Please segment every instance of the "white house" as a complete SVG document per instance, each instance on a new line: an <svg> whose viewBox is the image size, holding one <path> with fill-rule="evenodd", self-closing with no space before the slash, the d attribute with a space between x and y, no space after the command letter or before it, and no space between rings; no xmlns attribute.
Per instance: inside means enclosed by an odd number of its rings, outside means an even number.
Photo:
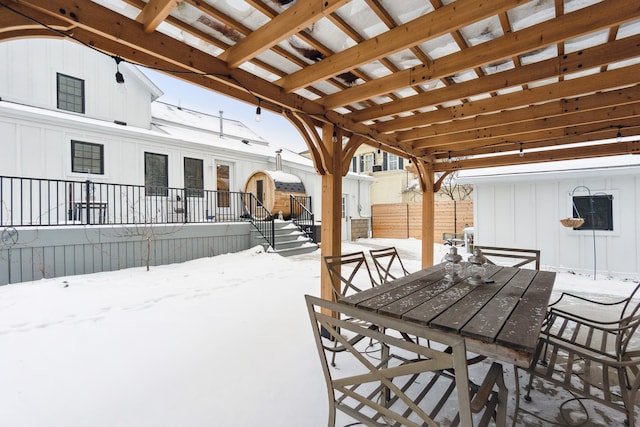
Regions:
<svg viewBox="0 0 640 427"><path fill-rule="evenodd" d="M480 245L537 249L541 249L541 264L546 267L570 270L602 278L608 275L621 275L633 278L640 277L640 227L638 220L640 213L640 156L622 156L495 168L462 171L459 180L474 185L475 242ZM579 229L562 226L560 219L580 217L586 221Z"/></svg>
<svg viewBox="0 0 640 427"><path fill-rule="evenodd" d="M71 41L52 39L22 39L0 43L0 187L4 187L0 216L2 225L30 225L73 224L87 206L87 218L96 215L88 210L96 208L100 214L90 222L109 224L131 223L138 220L126 219L125 208L114 207L116 197L97 194L96 186L121 185L118 190L121 199L125 186L139 186L146 201L126 210L137 210L138 217L153 202L155 207L161 206L169 222L186 222L187 201L179 211L172 203L181 200L179 194L193 195L193 191L241 193L249 176L258 170L275 171L276 163L284 172L298 177L311 200L316 222L321 222L321 180L309 159L288 150L279 150L278 141L267 142L242 123L225 117L223 113L211 115L159 102L163 92L136 67ZM352 223L369 224L371 177L349 174L343 181L343 239L350 239ZM45 197L42 182L9 180L5 177L82 182L91 181L84 188L91 192L91 201L77 202L79 192L66 184L57 187L55 198L50 189ZM211 212L228 206L229 200L218 195L198 220L216 222L218 217ZM243 238L206 253L243 249L250 243ZM29 201L23 196L19 209L15 201L18 194L28 193ZM0 284L12 274L0 271ZM29 223L19 222L30 214ZM202 205L203 198L191 197ZM179 193L187 187L191 193ZM62 203L72 207L60 209ZM18 242L25 249L29 244Z"/></svg>
<svg viewBox="0 0 640 427"><path fill-rule="evenodd" d="M145 154L165 163L168 172L166 186L180 188L185 187L185 159L198 160L195 167L201 167L204 189L216 190L223 181L216 178L219 170L229 175L225 190L242 191L246 180L256 169L274 170L278 140L272 146L242 123L222 116L215 116L157 102L163 93L136 67L121 62L117 68L123 75L125 83L120 85L115 79L116 63L112 58L67 40L25 39L0 44L0 131L3 136L3 154L0 158L0 175L57 179L85 179L90 176L91 181L145 185ZM321 220L321 183L309 159L287 150L282 150L282 169L300 178L312 199L317 220ZM346 218L367 218L369 213L369 178L351 174L344 179ZM91 150L100 159L94 159L94 170L74 163L73 149ZM349 227L345 225L345 239L349 238Z"/></svg>

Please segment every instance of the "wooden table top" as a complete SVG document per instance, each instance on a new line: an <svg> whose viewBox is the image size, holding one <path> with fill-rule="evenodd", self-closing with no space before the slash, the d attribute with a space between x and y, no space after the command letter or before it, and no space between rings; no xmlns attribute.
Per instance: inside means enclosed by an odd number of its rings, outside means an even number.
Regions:
<svg viewBox="0 0 640 427"><path fill-rule="evenodd" d="M375 287L345 298L339 302L449 333L464 336L469 351L527 368L533 354L554 283L556 273L509 267L487 266L487 278L495 282L473 285L462 279L452 283L446 279L442 265L437 265L380 286Z"/></svg>

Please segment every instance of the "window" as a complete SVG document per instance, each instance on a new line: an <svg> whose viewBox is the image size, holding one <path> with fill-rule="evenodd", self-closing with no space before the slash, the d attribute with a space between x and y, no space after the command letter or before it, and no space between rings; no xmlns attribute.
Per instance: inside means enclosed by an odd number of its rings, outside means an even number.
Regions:
<svg viewBox="0 0 640 427"><path fill-rule="evenodd" d="M60 109L80 113L85 113L85 105L84 82L83 80L57 73L57 107Z"/></svg>
<svg viewBox="0 0 640 427"><path fill-rule="evenodd" d="M218 207L223 207L227 208L230 207L230 166L222 164L216 164L217 180L217 203Z"/></svg>
<svg viewBox="0 0 640 427"><path fill-rule="evenodd" d="M203 178L203 160L199 159L188 158L184 157L184 185L186 189L186 193L187 197L203 197L204 193Z"/></svg>
<svg viewBox="0 0 640 427"><path fill-rule="evenodd" d="M371 173L373 169L374 160L373 153L369 153L364 155L364 167L363 172L367 173Z"/></svg>
<svg viewBox="0 0 640 427"><path fill-rule="evenodd" d="M393 154L388 154L387 158L388 162L388 165L387 170L397 170L399 169L399 165L398 156Z"/></svg>
<svg viewBox="0 0 640 427"><path fill-rule="evenodd" d="M358 162L357 157L354 156L352 159L351 171L357 173L358 171Z"/></svg>
<svg viewBox="0 0 640 427"><path fill-rule="evenodd" d="M591 196L573 196L573 216L583 218L585 223L581 226L574 230L598 230L613 231L613 211L612 207L613 195L593 195Z"/></svg>
<svg viewBox="0 0 640 427"><path fill-rule="evenodd" d="M104 146L100 144L96 144L71 140L71 150L72 172L78 173L95 174L104 174Z"/></svg>
<svg viewBox="0 0 640 427"><path fill-rule="evenodd" d="M146 196L168 196L168 156L164 155L145 152L145 178Z"/></svg>

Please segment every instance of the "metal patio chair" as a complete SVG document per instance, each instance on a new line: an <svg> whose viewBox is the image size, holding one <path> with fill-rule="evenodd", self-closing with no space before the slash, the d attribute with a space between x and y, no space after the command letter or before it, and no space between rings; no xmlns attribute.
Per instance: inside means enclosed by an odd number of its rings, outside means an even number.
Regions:
<svg viewBox="0 0 640 427"><path fill-rule="evenodd" d="M363 251L351 253L324 257L324 261L328 271L333 291L334 299L337 301L344 297L372 287L377 285L366 260L364 252ZM346 351L346 348L337 341L325 336L332 341L332 345L328 347L332 353L331 365L335 367L335 360L336 354ZM360 341L364 336L360 335L350 336L350 344L354 345ZM367 325L365 326L376 329L376 325ZM373 346L373 341L369 339L369 347Z"/></svg>
<svg viewBox="0 0 640 427"><path fill-rule="evenodd" d="M373 249L369 251L381 283L385 283L392 280L408 275L409 273L404 266L400 257L395 247L387 247L389 248L377 249Z"/></svg>
<svg viewBox="0 0 640 427"><path fill-rule="evenodd" d="M530 376L529 385L525 400L530 401L530 394L534 377L541 378L580 396L591 399L625 414L630 427L636 426L634 410L640 384L640 337L635 335L640 324L640 301L633 299L640 296L640 283L628 297L614 302L600 302L569 293L562 293L559 299L549 306L549 311L539 338L538 345L529 369ZM608 313L613 308L617 308L618 312L607 320L595 320L594 317L604 317L596 314L585 316L584 313L601 311L606 308ZM579 303L580 314L566 304L570 302Z"/></svg>
<svg viewBox="0 0 640 427"><path fill-rule="evenodd" d="M377 283L374 279L366 259L363 251L351 253L324 257L324 262L328 270L335 300L338 300L346 296L377 285Z"/></svg>
<svg viewBox="0 0 640 427"><path fill-rule="evenodd" d="M338 410L364 425L373 426L385 425L415 427L427 425L460 425L464 427L487 426L493 418L497 426L506 425L507 390L504 384L502 366L494 362L479 385L469 380L464 339L458 336L452 336L368 311L364 311L347 305L306 296L306 302L326 383L330 408L328 426L334 427ZM346 349L345 364L348 368L336 369L329 366L327 359L328 348L322 338L323 333L328 333ZM382 344L381 357L374 359L359 346L351 343L344 335L347 330L352 335L367 337ZM439 349L429 348L400 337L408 333L440 344ZM450 353L442 351L445 347L450 348ZM373 324L379 328L366 327Z"/></svg>

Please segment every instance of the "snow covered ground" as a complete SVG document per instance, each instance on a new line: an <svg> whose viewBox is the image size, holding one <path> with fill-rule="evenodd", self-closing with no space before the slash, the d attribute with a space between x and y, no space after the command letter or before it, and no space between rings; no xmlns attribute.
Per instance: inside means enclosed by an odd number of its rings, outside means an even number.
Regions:
<svg viewBox="0 0 640 427"><path fill-rule="evenodd" d="M224 255L145 270L141 268L0 286L0 427L70 427L256 426L308 427L327 425L327 395L302 295L319 293L320 252L287 258L263 252L259 247L241 253ZM598 278L558 273L554 294L564 290L608 297L628 295L635 283L619 278ZM366 239L343 244L344 252L396 245L409 271L420 269L420 240ZM590 420L586 425L622 425L622 414L596 405L589 405ZM522 405L525 409L552 418L563 399L550 392L548 398ZM529 415L521 414L517 425L548 425ZM436 246L435 262L439 262L448 247ZM513 413L514 393L510 393L510 417ZM585 417L577 410L574 418ZM506 381L513 388L513 376Z"/></svg>

